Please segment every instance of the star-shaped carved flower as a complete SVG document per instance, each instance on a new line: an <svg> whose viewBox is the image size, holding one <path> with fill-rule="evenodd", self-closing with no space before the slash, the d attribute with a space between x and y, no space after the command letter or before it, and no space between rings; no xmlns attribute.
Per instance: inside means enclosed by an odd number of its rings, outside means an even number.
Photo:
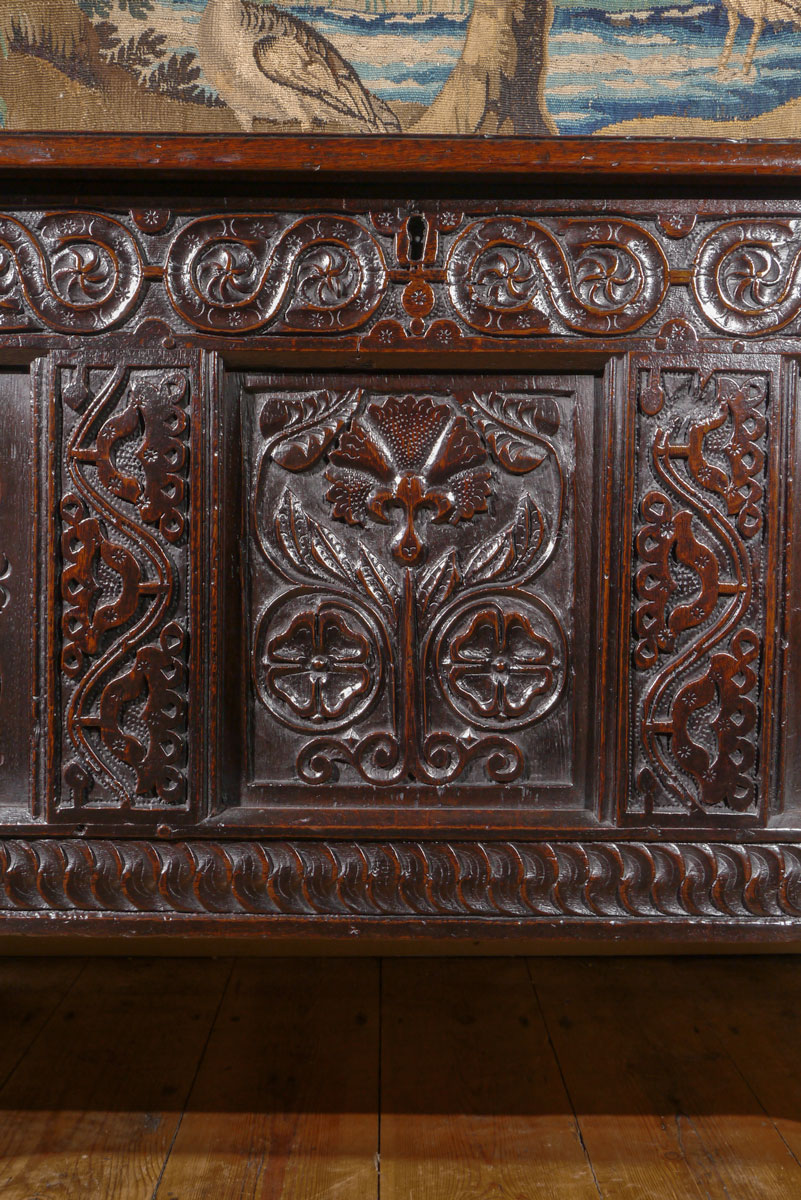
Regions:
<svg viewBox="0 0 801 1200"><path fill-rule="evenodd" d="M486 510L492 472L484 465L488 457L478 432L446 404L438 404L431 397L409 395L404 397L390 396L380 404L370 404L364 417L354 419L341 434L328 459L340 469L330 469L325 476L331 485L326 497L333 506L333 516L353 525L364 525L371 520L387 525L389 509L400 508L405 516L404 526L393 546L394 557L406 565L413 565L422 559L425 550L414 523L421 509L433 510L433 522L454 524Z"/></svg>

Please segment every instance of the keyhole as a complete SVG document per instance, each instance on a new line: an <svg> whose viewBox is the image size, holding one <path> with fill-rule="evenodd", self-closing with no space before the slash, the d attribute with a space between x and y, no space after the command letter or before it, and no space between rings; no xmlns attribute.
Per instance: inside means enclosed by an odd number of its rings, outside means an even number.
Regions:
<svg viewBox="0 0 801 1200"><path fill-rule="evenodd" d="M408 255L410 262L416 263L422 261L426 245L428 230L428 223L421 213L413 213L408 217L406 226L409 246Z"/></svg>

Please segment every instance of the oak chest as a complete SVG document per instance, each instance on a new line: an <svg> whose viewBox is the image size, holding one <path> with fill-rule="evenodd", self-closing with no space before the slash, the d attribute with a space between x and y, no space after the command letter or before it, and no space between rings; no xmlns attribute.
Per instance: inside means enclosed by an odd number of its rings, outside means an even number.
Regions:
<svg viewBox="0 0 801 1200"><path fill-rule="evenodd" d="M801 720L798 363L801 350L801 158L793 147L406 139L97 139L37 138L8 136L0 147L7 197L0 221L0 931L370 936L755 940L794 938L801 913Z"/></svg>

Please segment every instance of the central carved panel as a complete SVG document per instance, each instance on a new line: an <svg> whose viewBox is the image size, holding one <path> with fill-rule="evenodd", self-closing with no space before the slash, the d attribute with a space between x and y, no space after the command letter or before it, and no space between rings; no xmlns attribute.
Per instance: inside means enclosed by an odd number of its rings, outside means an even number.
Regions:
<svg viewBox="0 0 801 1200"><path fill-rule="evenodd" d="M586 807L587 699L593 685L591 642L598 612L592 530L594 517L593 448L594 380L588 379L328 377L245 379L242 408L249 537L245 623L250 694L247 753L250 802L342 805L350 800L434 807L480 798L482 804Z"/></svg>

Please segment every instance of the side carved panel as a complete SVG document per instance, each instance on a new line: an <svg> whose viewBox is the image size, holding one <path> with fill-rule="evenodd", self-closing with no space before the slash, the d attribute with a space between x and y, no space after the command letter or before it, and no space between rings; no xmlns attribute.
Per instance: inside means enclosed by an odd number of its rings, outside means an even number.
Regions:
<svg viewBox="0 0 801 1200"><path fill-rule="evenodd" d="M638 424L633 575L632 772L630 813L760 817L763 813L766 734L765 689L770 673L766 658L771 630L766 630L766 592L770 535L770 458L775 432L773 375L768 369L710 369L685 363L651 366L637 371Z"/></svg>
<svg viewBox="0 0 801 1200"><path fill-rule="evenodd" d="M433 787L484 787L492 802L537 803L534 788L552 786L569 795L581 772L584 750L572 713L587 679L586 576L577 542L576 473L588 469L593 380L506 380L496 385L490 377L436 381L343 377L339 380L247 381L243 409L250 488L250 656L253 703L250 773L253 784L284 797L289 786L323 804L319 788L391 788L394 803L421 788L418 803L440 803Z"/></svg>
<svg viewBox="0 0 801 1200"><path fill-rule="evenodd" d="M66 353L54 356L51 375L52 430L60 430L60 456L53 499L57 570L52 599L53 664L56 668L58 758L52 765L52 789L56 812L69 813L84 810L182 810L189 804L190 647L194 585L189 554L192 480L190 442L199 399L196 373L190 362L141 361L122 363L99 355Z"/></svg>

